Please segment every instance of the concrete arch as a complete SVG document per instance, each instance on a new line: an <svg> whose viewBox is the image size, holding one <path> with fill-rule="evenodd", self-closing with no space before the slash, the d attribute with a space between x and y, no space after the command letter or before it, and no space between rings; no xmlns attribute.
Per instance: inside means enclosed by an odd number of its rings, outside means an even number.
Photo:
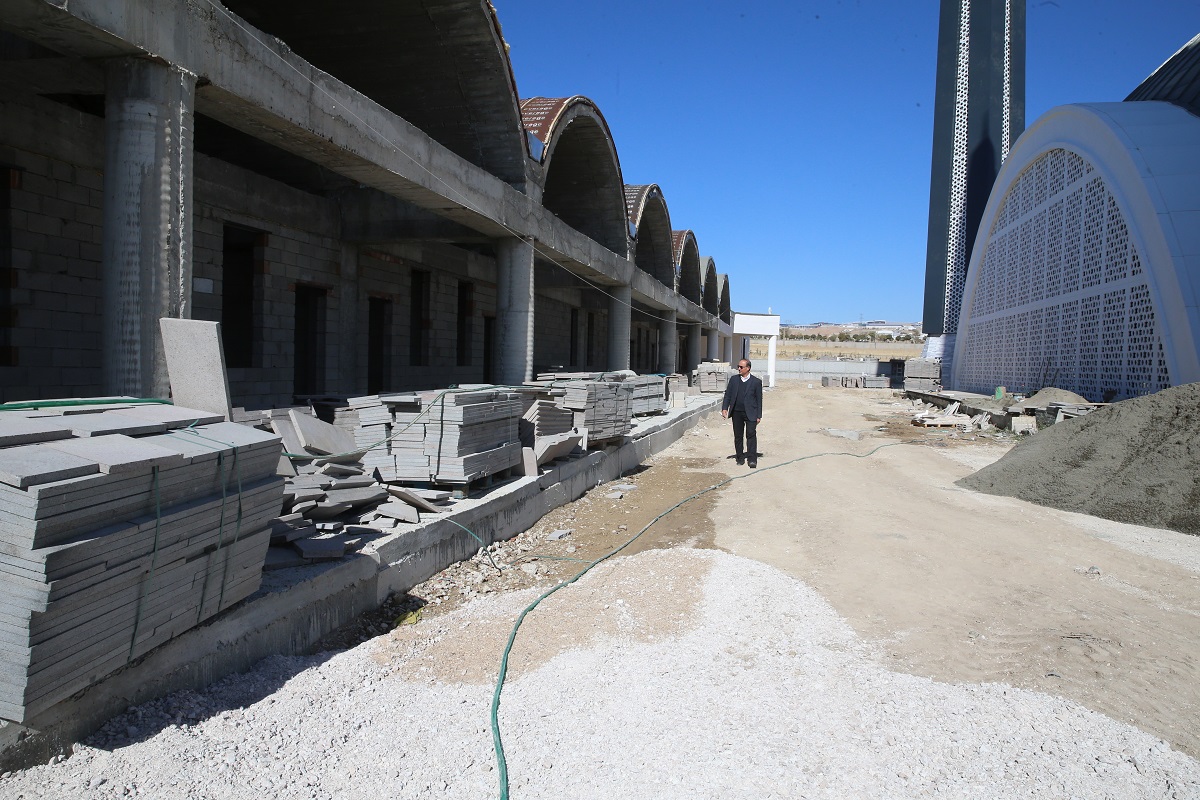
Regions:
<svg viewBox="0 0 1200 800"><path fill-rule="evenodd" d="M702 307L710 314L717 315L719 311L719 289L715 261L712 257L705 256L701 258L700 263L703 280L702 285Z"/></svg>
<svg viewBox="0 0 1200 800"><path fill-rule="evenodd" d="M630 247L629 227L625 211L624 186L616 148L606 121L594 103L581 95L567 98L534 97L520 101L521 114L526 130L544 146L540 158L544 172L542 205L572 227L618 255L628 258Z"/></svg>
<svg viewBox="0 0 1200 800"><path fill-rule="evenodd" d="M727 274L718 274L718 292L719 296L718 311L717 315L723 322L731 324L731 309L729 279Z"/></svg>
<svg viewBox="0 0 1200 800"><path fill-rule="evenodd" d="M668 209L660 188L656 184L624 186L626 209L634 241L635 264L668 288L675 290L675 271L670 221Z"/></svg>
<svg viewBox="0 0 1200 800"><path fill-rule="evenodd" d="M1020 138L1001 171L984 212L966 281L951 371L953 387L976 391L1002 384L1020 390L1023 384L1051 384L1076 391L1092 400L1126 397L1200 380L1200 239L1192 235L1200 195L1200 119L1167 102L1148 101L1061 106L1045 114Z"/></svg>
<svg viewBox="0 0 1200 800"><path fill-rule="evenodd" d="M702 274L698 246L692 230L672 231L674 261L677 273L676 290L687 299L699 306L702 302Z"/></svg>
<svg viewBox="0 0 1200 800"><path fill-rule="evenodd" d="M312 65L342 81L409 122L458 155L522 191L528 176L528 147L521 122L515 79L495 10L489 0L412 0L400 3L389 0L359 0L352 11L303 0L225 0L224 5L257 28L276 37Z"/></svg>

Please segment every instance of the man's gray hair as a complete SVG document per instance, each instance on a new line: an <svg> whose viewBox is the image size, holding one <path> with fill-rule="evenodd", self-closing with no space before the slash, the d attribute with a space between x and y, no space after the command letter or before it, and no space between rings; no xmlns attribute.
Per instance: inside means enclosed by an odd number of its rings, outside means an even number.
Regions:
<svg viewBox="0 0 1200 800"><path fill-rule="evenodd" d="M745 362L745 363L748 368L752 367L752 364L750 360L746 359L740 359L738 363L739 364L743 362Z"/></svg>

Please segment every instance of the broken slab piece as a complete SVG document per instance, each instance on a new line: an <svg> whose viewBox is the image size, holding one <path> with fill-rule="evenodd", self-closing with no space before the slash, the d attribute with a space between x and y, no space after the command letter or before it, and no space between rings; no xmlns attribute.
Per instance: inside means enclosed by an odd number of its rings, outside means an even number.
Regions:
<svg viewBox="0 0 1200 800"><path fill-rule="evenodd" d="M391 502L379 506L373 510L376 516L388 517L405 522L415 523L419 522L419 515L416 509L412 506L406 503L400 502Z"/></svg>
<svg viewBox="0 0 1200 800"><path fill-rule="evenodd" d="M328 560L341 558L345 553L345 546L340 538L320 536L295 541L290 544L303 558L313 560Z"/></svg>
<svg viewBox="0 0 1200 800"><path fill-rule="evenodd" d="M330 519L348 511L353 507L350 503L340 502L332 502L324 501L317 503L311 508L304 512L305 516L311 519Z"/></svg>
<svg viewBox="0 0 1200 800"><path fill-rule="evenodd" d="M317 472L338 478L363 475L364 471L362 468L346 464L341 464L329 462L322 465L318 468Z"/></svg>
<svg viewBox="0 0 1200 800"><path fill-rule="evenodd" d="M163 318L159 321L173 401L182 406L219 414L226 420L232 420L232 407L221 336L220 323L202 320Z"/></svg>
<svg viewBox="0 0 1200 800"><path fill-rule="evenodd" d="M326 501L330 503L339 503L357 507L385 501L389 496L387 491L380 487L372 486L342 489L332 488L326 492Z"/></svg>
<svg viewBox="0 0 1200 800"><path fill-rule="evenodd" d="M433 513L439 513L444 509L435 505L422 497L413 491L404 487L396 486L387 486L387 492L391 495L418 509Z"/></svg>
<svg viewBox="0 0 1200 800"><path fill-rule="evenodd" d="M356 447L353 437L344 431L319 419L300 413L293 409L289 411L289 418L305 450L318 455L340 455L353 453Z"/></svg>

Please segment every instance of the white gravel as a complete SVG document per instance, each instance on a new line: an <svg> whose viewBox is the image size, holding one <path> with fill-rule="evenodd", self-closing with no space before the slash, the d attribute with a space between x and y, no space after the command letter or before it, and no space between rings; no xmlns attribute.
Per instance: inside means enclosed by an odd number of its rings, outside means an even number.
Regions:
<svg viewBox="0 0 1200 800"><path fill-rule="evenodd" d="M667 570L701 567L704 597L681 632L654 637L626 614L595 643L561 653L505 684L500 716L514 798L921 798L1200 798L1200 763L1146 733L1059 698L1001 685L944 684L891 672L815 592L768 566L714 551L677 549L644 553L600 567L532 614L560 614L574 592L618 577L647 576L646 603L654 603L653 586ZM499 795L488 716L493 686L449 683L405 663L382 664L383 639L331 657L267 659L248 675L228 679L202 693L184 692L130 711L66 760L0 778L3 798L99 798L135 795L156 798L482 798ZM419 623L434 638L453 637L503 610L517 610L535 594L484 597L440 620ZM613 615L638 602L636 593L614 601ZM498 663L500 652L483 654Z"/></svg>

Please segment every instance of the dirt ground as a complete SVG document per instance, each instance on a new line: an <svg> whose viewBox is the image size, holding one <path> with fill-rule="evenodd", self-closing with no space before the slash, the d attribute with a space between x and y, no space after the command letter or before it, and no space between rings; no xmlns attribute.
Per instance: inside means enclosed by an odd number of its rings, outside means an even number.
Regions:
<svg viewBox="0 0 1200 800"><path fill-rule="evenodd" d="M1158 736L1195 757L1200 749L1200 538L1093 518L961 489L953 482L1004 455L1012 438L956 435L912 427L908 403L885 390L806 389L806 384L787 384L766 394L757 471L733 463L729 428L717 414L633 473L549 514L529 531L435 577L384 609L397 617L365 624L364 637L421 616L410 637L396 630L389 646L394 654L419 641L424 668L466 681L494 681L496 658L513 620L505 613L466 640L449 637L430 648L428 628L441 614L480 594L549 588L620 545L672 505L701 490L726 482L661 519L623 553L653 548L715 547L776 566L817 590L895 670L949 682L1001 682L1064 697ZM516 671L531 668L566 647L578 646L590 636L536 613L530 616L513 652ZM649 634L669 632L692 599L685 580L674 590L670 619L642 620ZM621 483L633 485L620 499L607 497ZM572 531L561 539L547 538L556 530ZM598 595L595 607L608 609L606 598Z"/></svg>

